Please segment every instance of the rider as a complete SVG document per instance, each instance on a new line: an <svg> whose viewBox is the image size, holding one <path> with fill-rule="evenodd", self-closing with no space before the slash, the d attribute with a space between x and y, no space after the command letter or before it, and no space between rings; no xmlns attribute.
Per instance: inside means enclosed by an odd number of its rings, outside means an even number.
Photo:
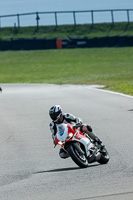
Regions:
<svg viewBox="0 0 133 200"><path fill-rule="evenodd" d="M73 122L77 124L78 123L79 123L82 124L80 129L82 133L84 133L88 134L88 136L98 143L101 144L102 142L94 133L92 129L89 125L83 124L81 119L76 117L71 114L68 114L64 113L63 115L62 108L59 106L61 105L55 105L51 107L49 111L49 114L52 120L52 122L50 124L50 129L52 133L52 135L53 141L54 141L56 133L57 133L57 128L59 124L64 123L73 123ZM59 154L61 158L65 158L69 157L68 153L67 153L63 147L62 146L59 152Z"/></svg>

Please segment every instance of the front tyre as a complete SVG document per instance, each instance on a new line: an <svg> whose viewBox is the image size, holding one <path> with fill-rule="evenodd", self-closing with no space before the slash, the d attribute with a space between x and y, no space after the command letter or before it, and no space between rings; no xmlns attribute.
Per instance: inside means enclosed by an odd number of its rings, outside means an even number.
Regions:
<svg viewBox="0 0 133 200"><path fill-rule="evenodd" d="M105 147L101 150L101 158L97 161L101 164L107 164L110 158L108 152Z"/></svg>
<svg viewBox="0 0 133 200"><path fill-rule="evenodd" d="M84 168L88 167L88 161L86 157L84 156L86 155L81 154L83 155L80 154L73 144L72 144L68 146L67 149L67 150L69 154L72 159L79 167Z"/></svg>

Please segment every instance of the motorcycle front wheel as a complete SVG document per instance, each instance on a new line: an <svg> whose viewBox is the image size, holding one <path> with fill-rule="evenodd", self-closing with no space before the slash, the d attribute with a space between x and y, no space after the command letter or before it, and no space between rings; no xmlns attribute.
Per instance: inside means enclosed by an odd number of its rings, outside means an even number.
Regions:
<svg viewBox="0 0 133 200"><path fill-rule="evenodd" d="M86 157L85 156L85 155L79 153L78 151L73 144L72 144L68 146L67 149L67 150L69 154L72 159L79 167L84 168L88 167L88 161Z"/></svg>

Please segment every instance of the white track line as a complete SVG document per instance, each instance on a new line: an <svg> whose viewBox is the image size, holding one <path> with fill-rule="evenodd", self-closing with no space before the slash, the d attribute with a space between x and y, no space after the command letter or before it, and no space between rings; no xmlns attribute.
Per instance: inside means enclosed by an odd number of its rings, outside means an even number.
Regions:
<svg viewBox="0 0 133 200"><path fill-rule="evenodd" d="M100 91L104 92L118 95L129 98L133 98L133 96L124 94L123 93L115 92L103 89L99 89L104 87L105 86L95 85L93 85L89 87L91 88L91 89Z"/></svg>

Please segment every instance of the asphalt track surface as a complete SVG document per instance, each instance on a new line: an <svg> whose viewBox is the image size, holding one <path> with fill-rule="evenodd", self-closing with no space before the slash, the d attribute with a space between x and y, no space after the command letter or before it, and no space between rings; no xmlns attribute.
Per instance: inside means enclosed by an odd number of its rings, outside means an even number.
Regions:
<svg viewBox="0 0 133 200"><path fill-rule="evenodd" d="M73 86L69 85L61 86L38 84L24 84L16 85L0 84L3 90L0 94L0 200L51 200L55 199L62 200L85 200L89 199L100 200L133 200L133 98L129 96L125 96L115 93L109 93L102 90L98 90L91 86ZM50 119L48 113L49 108L55 104L60 104L65 112L71 113L82 118L84 122L92 126L98 136L102 139L108 150L110 155L110 160L108 164L104 165L100 165L97 163L92 164L87 168L81 169L69 158L64 160L58 156L59 148L53 148L53 144L49 127Z"/></svg>

